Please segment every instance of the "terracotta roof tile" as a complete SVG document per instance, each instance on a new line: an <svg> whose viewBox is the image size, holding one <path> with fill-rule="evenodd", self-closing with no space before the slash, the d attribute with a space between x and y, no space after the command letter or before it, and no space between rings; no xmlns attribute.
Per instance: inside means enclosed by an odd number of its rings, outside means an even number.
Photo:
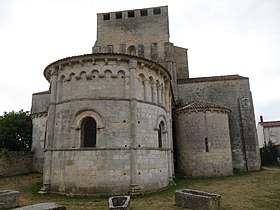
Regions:
<svg viewBox="0 0 280 210"><path fill-rule="evenodd" d="M244 77L236 74L237 75L228 75L218 76L204 77L200 77L184 79L178 79L177 82L179 84L192 83L207 82L220 81L231 80L235 80L248 79L248 77Z"/></svg>
<svg viewBox="0 0 280 210"><path fill-rule="evenodd" d="M280 121L267 121L265 122L260 122L258 123L264 127L280 127Z"/></svg>
<svg viewBox="0 0 280 210"><path fill-rule="evenodd" d="M195 101L193 102L192 102L177 109L176 111L186 110L201 109L205 110L210 109L219 109L224 110L228 112L229 112L231 111L227 108L222 106L221 105L206 101Z"/></svg>

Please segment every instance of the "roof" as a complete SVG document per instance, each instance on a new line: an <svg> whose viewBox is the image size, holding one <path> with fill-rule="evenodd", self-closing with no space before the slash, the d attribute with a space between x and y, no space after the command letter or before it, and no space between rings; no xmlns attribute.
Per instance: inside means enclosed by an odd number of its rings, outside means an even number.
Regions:
<svg viewBox="0 0 280 210"><path fill-rule="evenodd" d="M248 79L248 77L244 77L237 74L235 75L227 75L219 76L203 77L190 78L184 79L178 79L177 82L178 84L191 83L207 82L220 81L233 80L237 80Z"/></svg>
<svg viewBox="0 0 280 210"><path fill-rule="evenodd" d="M46 90L48 91L44 91L31 94L33 95L37 95L50 94L51 93L50 90Z"/></svg>
<svg viewBox="0 0 280 210"><path fill-rule="evenodd" d="M231 111L227 108L222 106L221 105L206 101L195 101L181 107L176 110L177 113L177 111L188 110L217 110L229 112Z"/></svg>
<svg viewBox="0 0 280 210"><path fill-rule="evenodd" d="M280 127L280 121L267 121L265 122L260 122L258 123L264 127Z"/></svg>

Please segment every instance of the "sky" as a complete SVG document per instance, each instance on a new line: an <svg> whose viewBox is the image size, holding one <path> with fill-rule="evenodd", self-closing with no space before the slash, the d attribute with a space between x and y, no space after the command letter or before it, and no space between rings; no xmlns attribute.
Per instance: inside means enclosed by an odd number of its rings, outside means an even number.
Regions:
<svg viewBox="0 0 280 210"><path fill-rule="evenodd" d="M0 116L5 112L24 110L28 111L31 109L32 93L48 90L49 85L43 75L43 71L47 65L59 59L71 56L90 53L96 39L96 29L97 25L96 14L99 13L162 6L168 5L169 18L170 42L181 47L188 48L190 77L198 77L237 74L249 77L255 110L256 121L260 121L258 116L263 115L265 121L280 120L280 0L161 0L106 0L102 1L86 0L0 0Z"/></svg>

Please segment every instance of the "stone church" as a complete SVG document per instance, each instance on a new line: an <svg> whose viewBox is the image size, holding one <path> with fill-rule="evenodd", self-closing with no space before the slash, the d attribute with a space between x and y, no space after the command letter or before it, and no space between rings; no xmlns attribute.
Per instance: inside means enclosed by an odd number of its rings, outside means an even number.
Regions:
<svg viewBox="0 0 280 210"><path fill-rule="evenodd" d="M168 6L97 14L97 39L92 49L92 53L64 58L49 64L44 71L44 75L50 86L48 91L33 94L32 103L34 170L43 172L43 186L40 192L56 192L70 194L111 194L140 193L154 191L172 184L175 175L190 177L226 176L238 171L252 171L260 169L259 147L256 134L254 108L248 78L237 75L189 78L187 49L176 46L169 41Z"/></svg>

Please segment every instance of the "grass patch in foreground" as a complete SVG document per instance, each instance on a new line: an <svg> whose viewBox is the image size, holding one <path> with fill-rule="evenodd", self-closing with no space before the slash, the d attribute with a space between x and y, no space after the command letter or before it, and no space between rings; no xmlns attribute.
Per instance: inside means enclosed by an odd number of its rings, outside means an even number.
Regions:
<svg viewBox="0 0 280 210"><path fill-rule="evenodd" d="M191 179L179 178L175 180L176 185L167 187L167 188L159 192L152 193L141 196L132 196L131 203L131 210L152 210L156 209L165 210L176 210L181 208L175 206L174 196L174 192L179 189L189 188L219 194L222 196L222 209L269 209L274 210L279 209L280 203L280 167L268 167L263 170L258 172L244 173L229 177L211 178ZM108 197L70 197L65 195L51 194L46 194L42 195L37 193L41 189L42 174L30 174L21 176L2 178L0 180L0 189L13 189L21 192L20 201L20 206L29 205L44 202L54 202L66 206L68 210L74 210L81 209L85 210L96 209L108 209Z"/></svg>

